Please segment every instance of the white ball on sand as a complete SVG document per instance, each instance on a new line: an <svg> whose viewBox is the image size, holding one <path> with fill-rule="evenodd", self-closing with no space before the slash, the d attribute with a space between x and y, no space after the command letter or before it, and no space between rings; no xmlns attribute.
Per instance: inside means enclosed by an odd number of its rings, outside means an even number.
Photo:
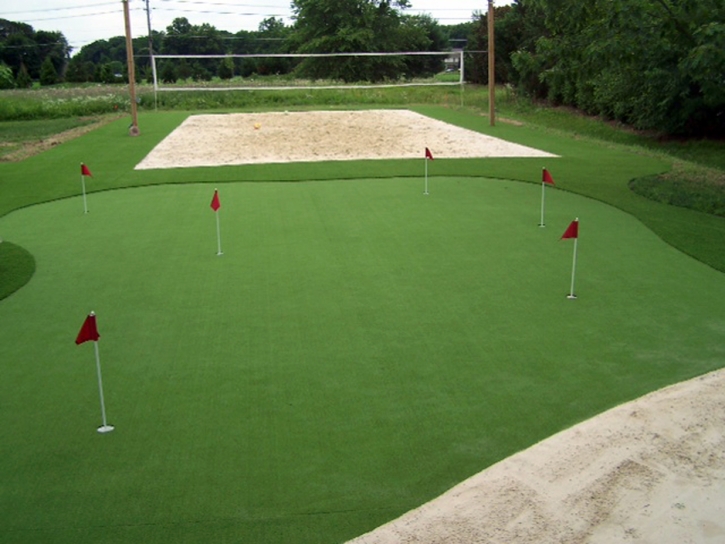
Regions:
<svg viewBox="0 0 725 544"><path fill-rule="evenodd" d="M257 130L261 128L261 123L255 123L254 125L254 129Z"/></svg>

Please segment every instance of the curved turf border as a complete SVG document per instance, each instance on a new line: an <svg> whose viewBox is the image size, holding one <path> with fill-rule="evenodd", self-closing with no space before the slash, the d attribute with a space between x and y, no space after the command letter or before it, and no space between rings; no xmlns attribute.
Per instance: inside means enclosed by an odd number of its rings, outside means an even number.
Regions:
<svg viewBox="0 0 725 544"><path fill-rule="evenodd" d="M717 270L725 272L725 218L655 202L634 193L627 184L634 178L662 173L671 169L673 159L656 156L644 149L598 141L550 128L502 122L491 128L486 117L471 109L439 106L410 106L413 111L472 130L555 153L561 157L544 162L539 159L438 159L429 175L485 177L539 183L541 166L547 166L554 174L558 189L569 191L607 203L633 215L670 245ZM123 119L94 131L91 135L72 141L21 163L0 165L1 182L0 217L22 207L80 194L78 164L83 161L92 164L94 176L87 185L88 192L148 185L198 182L219 183L245 181L296 181L375 178L416 177L422 175L420 160L341 161L335 162L252 165L148 171L136 171L132 168L160 141L193 112L160 112L141 115L142 135L138 138L128 138L127 120Z"/></svg>
<svg viewBox="0 0 725 544"><path fill-rule="evenodd" d="M35 260L32 254L22 247L6 241L0 244L0 300L6 298L21 288L29 282L35 272L36 266Z"/></svg>

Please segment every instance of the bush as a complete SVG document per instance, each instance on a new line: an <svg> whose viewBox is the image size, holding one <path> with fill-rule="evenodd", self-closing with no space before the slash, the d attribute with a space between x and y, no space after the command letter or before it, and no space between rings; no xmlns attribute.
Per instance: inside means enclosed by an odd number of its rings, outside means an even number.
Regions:
<svg viewBox="0 0 725 544"><path fill-rule="evenodd" d="M0 89L11 89L15 87L15 81L13 76L12 69L4 63L0 63Z"/></svg>
<svg viewBox="0 0 725 544"><path fill-rule="evenodd" d="M58 75L50 57L51 56L46 57L41 66L40 75L40 82L42 86L55 85L58 81Z"/></svg>
<svg viewBox="0 0 725 544"><path fill-rule="evenodd" d="M17 88L22 89L26 89L31 87L33 83L31 78L24 64L21 64L20 70L18 74L16 84Z"/></svg>

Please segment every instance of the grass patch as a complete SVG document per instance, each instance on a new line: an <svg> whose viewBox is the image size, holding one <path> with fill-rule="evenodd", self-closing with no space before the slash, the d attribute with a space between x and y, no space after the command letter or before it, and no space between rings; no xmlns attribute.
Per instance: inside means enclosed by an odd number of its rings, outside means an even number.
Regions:
<svg viewBox="0 0 725 544"><path fill-rule="evenodd" d="M702 167L677 161L670 172L634 179L628 184L634 192L654 201L660 202L718 216L725 217L725 171Z"/></svg>
<svg viewBox="0 0 725 544"><path fill-rule="evenodd" d="M19 161L40 153L71 139L75 138L103 124L110 122L118 117L117 115L92 116L91 117L50 119L23 121L8 121L0 122L0 162L8 162Z"/></svg>
<svg viewBox="0 0 725 544"><path fill-rule="evenodd" d="M5 241L0 241L0 300L4 299L12 294L28 283L34 274L36 265L34 257L25 249L13 243Z"/></svg>
<svg viewBox="0 0 725 544"><path fill-rule="evenodd" d="M96 121L95 118L75 118L68 118L40 120L6 122L0 122L0 141L16 143L46 138L71 129L88 125Z"/></svg>
<svg viewBox="0 0 725 544"><path fill-rule="evenodd" d="M497 104L506 115L530 124L537 125L568 134L573 137L584 137L639 148L644 152L667 156L721 170L725 170L725 140L690 140L664 139L653 133L633 130L620 123L607 121L594 117L585 115L572 108L560 107L553 107L518 96L513 91L497 97Z"/></svg>
<svg viewBox="0 0 725 544"><path fill-rule="evenodd" d="M83 215L81 197L68 198L18 211L0 219L1 228L34 254L40 266L31 284L0 304L0 399L0 503L5 542L172 542L340 543L421 504L496 461L620 402L722 365L724 276L669 248L631 215L568 191L549 192L548 228L538 228L539 185L464 176L432 176L428 198L418 177L273 183L231 180L241 169L191 169L180 184L90 193L90 214ZM91 309L98 314L108 419L117 429L103 438L94 433L100 419L92 346L72 343L84 316ZM577 302L567 301L572 245L558 239L575 211L581 217ZM224 256L216 257L215 217L208 207L214 184L187 182L194 176L231 177L219 185ZM139 140L119 136L115 154L128 156ZM75 144L97 151L103 146L96 136ZM113 175L99 168L97 184Z"/></svg>

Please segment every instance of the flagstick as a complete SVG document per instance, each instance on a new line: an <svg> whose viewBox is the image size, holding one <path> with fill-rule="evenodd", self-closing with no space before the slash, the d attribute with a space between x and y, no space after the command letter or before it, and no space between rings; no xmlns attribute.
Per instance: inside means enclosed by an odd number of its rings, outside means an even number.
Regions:
<svg viewBox="0 0 725 544"><path fill-rule="evenodd" d="M428 189L428 157L427 157L423 160L425 160L425 188L424 195L428 195L429 194Z"/></svg>
<svg viewBox="0 0 725 544"><path fill-rule="evenodd" d="M218 209L215 213L216 217L217 234L218 244L218 249L217 256L221 256L223 254L222 251L221 246L220 227L219 212Z"/></svg>
<svg viewBox="0 0 725 544"><path fill-rule="evenodd" d="M97 366L97 370L99 389L102 417L102 421L103 425L97 429L99 433L106 433L110 432L114 430L113 426L107 424L103 391L101 370L99 352L98 343L97 339L94 343L96 360Z"/></svg>
<svg viewBox="0 0 725 544"><path fill-rule="evenodd" d="M541 204L541 218L540 222L539 227L545 227L544 218L545 195L545 187L546 183L542 181L542 185Z"/></svg>
<svg viewBox="0 0 725 544"><path fill-rule="evenodd" d="M81 177L82 185L83 202L84 206L84 213L86 214L88 213L87 204L86 194L84 177L82 173Z"/></svg>
<svg viewBox="0 0 725 544"><path fill-rule="evenodd" d="M567 297L569 299L575 299L578 297L574 294L575 274L576 267L577 247L578 237L574 239L573 261L572 272L571 282L570 293Z"/></svg>

